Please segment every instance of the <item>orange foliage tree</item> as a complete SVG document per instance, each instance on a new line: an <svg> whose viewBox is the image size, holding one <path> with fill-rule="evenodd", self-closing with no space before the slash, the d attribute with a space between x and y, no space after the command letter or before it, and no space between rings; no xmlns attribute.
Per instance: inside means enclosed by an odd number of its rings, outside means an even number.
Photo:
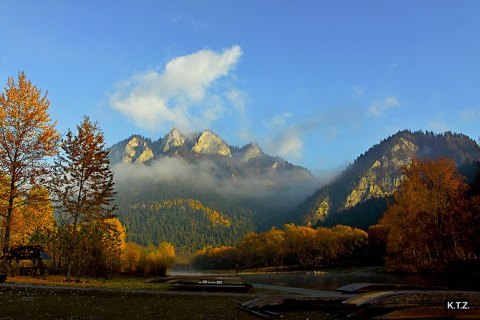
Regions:
<svg viewBox="0 0 480 320"><path fill-rule="evenodd" d="M51 181L56 205L60 219L61 230L65 244L63 253L67 261L66 280L70 279L73 266L75 274L79 274L89 271L100 272L105 261L92 260L92 255L104 256L104 252L98 251L99 245L112 228L112 224L107 222L114 217L113 212L117 209L113 204L115 192L114 187L114 175L109 162L108 151L104 145L104 136L97 123L90 122L89 117L85 116L83 122L77 126L77 132L76 136L69 129L61 144L62 153L55 160L54 175ZM89 261L95 265L84 265Z"/></svg>
<svg viewBox="0 0 480 320"><path fill-rule="evenodd" d="M415 272L422 271L436 271L443 270L455 261L472 257L473 252L470 241L474 234L472 215L469 209L469 204L465 194L468 188L464 177L458 173L454 161L443 158L435 160L413 160L410 165L404 168L405 177L399 189L395 194L395 201L386 211L380 223L387 233L387 252L386 263L388 268Z"/></svg>
<svg viewBox="0 0 480 320"><path fill-rule="evenodd" d="M57 154L60 135L55 128L56 123L52 123L48 113L49 103L46 93L43 97L41 91L28 80L23 72L19 72L17 83L13 78L9 78L5 91L0 96L0 169L2 173L0 182L6 189L6 199L2 199L1 215L4 221L3 249L4 257L10 246L11 236L11 226L16 206L22 206L22 200L30 201L31 197L36 195L29 192L32 185L37 185L48 174L48 167L46 159Z"/></svg>

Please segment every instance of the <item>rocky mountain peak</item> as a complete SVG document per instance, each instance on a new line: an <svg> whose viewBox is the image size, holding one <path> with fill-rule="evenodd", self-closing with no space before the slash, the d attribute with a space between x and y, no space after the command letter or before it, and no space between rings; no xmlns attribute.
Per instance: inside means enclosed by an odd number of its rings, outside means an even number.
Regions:
<svg viewBox="0 0 480 320"><path fill-rule="evenodd" d="M244 154L242 158L242 161L245 162L249 161L251 159L259 157L263 155L263 152L257 143L251 143L246 146L246 148Z"/></svg>
<svg viewBox="0 0 480 320"><path fill-rule="evenodd" d="M232 156L230 148L228 144L222 139L211 131L210 130L206 130L202 132L194 146L193 146L191 151L199 154L203 154L218 155L230 157Z"/></svg>
<svg viewBox="0 0 480 320"><path fill-rule="evenodd" d="M186 140L184 135L177 129L173 128L164 138L162 142L161 150L165 153L174 148L180 147L184 145Z"/></svg>
<svg viewBox="0 0 480 320"><path fill-rule="evenodd" d="M152 151L146 141L142 137L136 136L132 136L126 145L124 151L124 155L121 161L125 163L129 163L133 162L138 163L143 163L149 160L154 156Z"/></svg>

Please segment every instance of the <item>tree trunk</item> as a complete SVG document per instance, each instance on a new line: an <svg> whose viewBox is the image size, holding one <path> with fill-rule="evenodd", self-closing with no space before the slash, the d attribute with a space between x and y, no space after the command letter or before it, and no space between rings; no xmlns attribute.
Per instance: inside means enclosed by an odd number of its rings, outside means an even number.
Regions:
<svg viewBox="0 0 480 320"><path fill-rule="evenodd" d="M11 226L12 217L13 213L14 197L15 181L12 177L12 180L10 186L9 203L7 211L7 215L6 219L5 230L4 242L2 252L3 253L2 260L2 264L0 267L0 273L6 275L8 274L9 269L9 265L7 262L7 257L10 250Z"/></svg>

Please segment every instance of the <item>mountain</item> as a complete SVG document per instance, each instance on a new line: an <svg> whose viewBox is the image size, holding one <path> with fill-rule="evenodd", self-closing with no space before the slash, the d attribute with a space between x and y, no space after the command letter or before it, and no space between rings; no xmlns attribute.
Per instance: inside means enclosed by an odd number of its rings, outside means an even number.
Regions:
<svg viewBox="0 0 480 320"><path fill-rule="evenodd" d="M197 164L203 162L210 162L215 164L219 170L216 174L223 174L233 179L238 178L261 178L268 185L274 185L280 182L284 183L288 180L300 181L313 179L313 175L306 169L289 163L281 158L268 155L263 152L257 143L251 143L241 147L231 146L210 130L186 136L174 127L168 134L156 141L138 135L134 135L110 147L110 163L113 165L121 163L142 163L148 165L167 157L174 158L181 158L191 164Z"/></svg>
<svg viewBox="0 0 480 320"><path fill-rule="evenodd" d="M271 156L263 152L256 142L240 147L230 145L210 130L187 135L176 129L172 129L167 135L155 141L138 135L134 135L110 147L110 161L115 174L115 180L117 195L118 217L126 227L129 240L145 245L157 244L161 241L171 241L178 250L186 256L199 249L211 245L234 244L242 239L245 234L251 231L265 231L273 225L282 225L288 222L287 216L306 196L315 190L315 181L311 173L306 169L292 164L278 157Z"/></svg>
<svg viewBox="0 0 480 320"><path fill-rule="evenodd" d="M454 159L461 173L470 178L474 175L480 155L479 147L475 141L465 135L448 132L441 134L419 131L413 132L406 130L397 133L380 142L361 155L338 176L328 184L322 187L309 197L296 209L292 218L295 222L310 225L318 224L328 226L339 223L364 228L376 223L381 216L391 198L392 194L398 187L402 180L402 166L409 163L410 159L417 158L421 159L428 158L432 159L443 157Z"/></svg>

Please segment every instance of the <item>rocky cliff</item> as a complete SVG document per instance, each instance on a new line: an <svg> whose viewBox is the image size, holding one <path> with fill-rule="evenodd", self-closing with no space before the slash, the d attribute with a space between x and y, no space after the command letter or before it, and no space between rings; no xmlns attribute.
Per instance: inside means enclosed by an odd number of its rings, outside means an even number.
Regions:
<svg viewBox="0 0 480 320"><path fill-rule="evenodd" d="M319 189L302 204L298 208L297 215L301 217L302 223L312 225L323 220L329 215L333 215L363 203L371 199L386 197L392 195L402 181L402 166L406 165L414 158L421 159L443 157L454 159L459 167L475 165L474 162L480 160L480 152L475 141L465 135L448 132L441 134L420 131L412 132L406 130L399 132L376 145L360 156L329 184Z"/></svg>
<svg viewBox="0 0 480 320"><path fill-rule="evenodd" d="M273 225L280 226L287 222L284 217L313 190L314 180L312 174L304 168L292 164L280 158L265 154L257 143L251 143L242 147L232 146L210 130L187 135L173 128L167 135L155 141L138 135L134 135L110 147L110 159L115 173L116 203L118 207L117 215L128 230L128 239L145 245L157 244L161 241L168 241L174 244L180 253L187 255L206 246L233 245L242 239L245 234L251 231L268 230Z"/></svg>
<svg viewBox="0 0 480 320"><path fill-rule="evenodd" d="M305 179L310 181L314 176L306 169L289 163L283 159L265 154L257 143L251 143L242 147L232 146L210 130L190 135L186 135L174 128L166 135L156 141L137 135L132 136L110 147L110 160L112 165L119 163L143 163L148 165L153 161L173 156L182 158L190 163L195 163L199 161L210 161L223 170L216 173L234 177L271 178L280 176L297 181ZM266 184L271 184L271 181L266 181Z"/></svg>

